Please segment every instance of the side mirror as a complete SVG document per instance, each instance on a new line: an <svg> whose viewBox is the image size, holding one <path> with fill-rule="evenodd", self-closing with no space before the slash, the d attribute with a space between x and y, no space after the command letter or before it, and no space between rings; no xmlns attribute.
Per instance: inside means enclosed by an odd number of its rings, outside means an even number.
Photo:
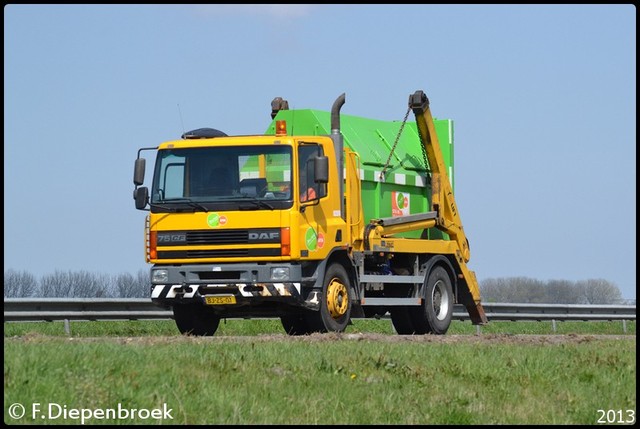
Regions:
<svg viewBox="0 0 640 429"><path fill-rule="evenodd" d="M137 186L139 186L143 184L145 175L145 170L146 160L143 158L137 158L135 161L133 182Z"/></svg>
<svg viewBox="0 0 640 429"><path fill-rule="evenodd" d="M141 210L145 208L149 200L149 192L147 187L141 187L135 189L133 195L135 201L135 205L136 209Z"/></svg>
<svg viewBox="0 0 640 429"><path fill-rule="evenodd" d="M328 157L324 156L318 156L314 158L314 174L316 183L328 183L329 175L328 169L329 167L328 161Z"/></svg>

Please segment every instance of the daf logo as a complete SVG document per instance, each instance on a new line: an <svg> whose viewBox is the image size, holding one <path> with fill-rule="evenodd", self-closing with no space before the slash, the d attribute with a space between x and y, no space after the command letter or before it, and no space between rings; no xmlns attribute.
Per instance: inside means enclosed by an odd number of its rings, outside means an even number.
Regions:
<svg viewBox="0 0 640 429"><path fill-rule="evenodd" d="M280 243L280 232L277 230L261 229L263 230L252 230L248 232L248 243Z"/></svg>
<svg viewBox="0 0 640 429"><path fill-rule="evenodd" d="M269 240L274 240L279 238L279 233L277 232L271 232L269 233L265 232L255 233L251 232L253 233L249 233L249 239L253 241L258 240L256 241Z"/></svg>

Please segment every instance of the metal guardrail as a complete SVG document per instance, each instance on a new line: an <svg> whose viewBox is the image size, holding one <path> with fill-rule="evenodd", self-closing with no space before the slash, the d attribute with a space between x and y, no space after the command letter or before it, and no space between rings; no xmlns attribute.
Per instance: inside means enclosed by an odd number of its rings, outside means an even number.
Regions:
<svg viewBox="0 0 640 429"><path fill-rule="evenodd" d="M608 321L619 320L636 320L636 305L595 305L561 304L519 303L483 303L482 305L489 320L512 321L528 320L531 321L542 321L546 320L567 321L573 320L588 321L604 320ZM470 318L461 305L460 308L463 312L457 320L467 320ZM456 315L456 311L457 304L454 308L454 318Z"/></svg>
<svg viewBox="0 0 640 429"><path fill-rule="evenodd" d="M4 298L4 322L71 320L75 321L122 320L166 320L174 318L172 312L158 306L146 298ZM488 321L503 321L565 321L574 320L589 321L604 320L608 321L619 320L636 320L636 305L584 305L562 304L496 303L482 303ZM464 306L455 304L453 315L453 320L471 320Z"/></svg>
<svg viewBox="0 0 640 429"><path fill-rule="evenodd" d="M115 320L167 320L173 318L172 311L162 309L146 298L117 298L113 299L107 298L4 298L4 322L51 321L69 320L80 321Z"/></svg>

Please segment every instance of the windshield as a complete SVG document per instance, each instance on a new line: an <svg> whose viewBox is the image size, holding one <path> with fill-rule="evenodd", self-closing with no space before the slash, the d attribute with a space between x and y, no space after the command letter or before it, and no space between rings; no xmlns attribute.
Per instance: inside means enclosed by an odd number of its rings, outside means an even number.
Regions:
<svg viewBox="0 0 640 429"><path fill-rule="evenodd" d="M183 206L199 210L243 209L243 203L249 209L269 209L291 207L291 146L252 146L167 149L159 151L156 160L151 197L152 210L156 211Z"/></svg>

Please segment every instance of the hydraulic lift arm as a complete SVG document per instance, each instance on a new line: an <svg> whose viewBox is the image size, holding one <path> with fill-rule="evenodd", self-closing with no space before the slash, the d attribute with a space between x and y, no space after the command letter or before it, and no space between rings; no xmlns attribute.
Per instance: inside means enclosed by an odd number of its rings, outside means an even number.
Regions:
<svg viewBox="0 0 640 429"><path fill-rule="evenodd" d="M462 273L461 280L465 282L467 286L473 301L467 299L465 304L474 323L486 323L487 319L480 303L479 287L474 272L469 270L466 265L470 258L469 242L464 232L461 220L453 194L453 190L448 177L437 136L434 123L429 106L429 101L423 91L419 90L410 96L409 105L416 118L416 122L420 139L424 147L431 172L431 183L432 191L431 210L436 213L435 218L435 227L449 235L450 239L455 241L458 245L456 257Z"/></svg>
<svg viewBox="0 0 640 429"><path fill-rule="evenodd" d="M464 233L461 220L453 194L453 190L449 181L434 125L433 119L429 107L429 101L423 91L417 91L410 97L409 104L415 115L420 139L424 147L431 172L432 197L431 208L436 214L436 227L448 234L451 239L457 242L465 262L469 262L470 254L468 241Z"/></svg>

